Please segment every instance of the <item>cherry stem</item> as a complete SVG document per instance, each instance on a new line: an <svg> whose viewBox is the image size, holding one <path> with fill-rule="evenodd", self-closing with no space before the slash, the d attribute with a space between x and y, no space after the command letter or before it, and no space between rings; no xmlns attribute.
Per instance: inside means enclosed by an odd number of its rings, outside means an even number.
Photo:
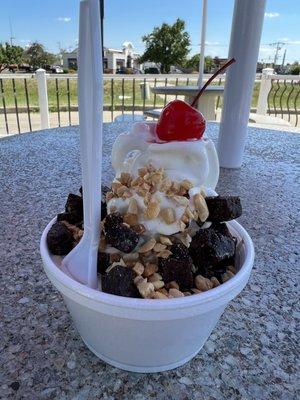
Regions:
<svg viewBox="0 0 300 400"><path fill-rule="evenodd" d="M193 107L196 105L198 100L205 90L210 83L220 74L225 70L232 64L237 61L233 58L231 58L217 71L212 75L199 91L193 101L191 105Z"/></svg>

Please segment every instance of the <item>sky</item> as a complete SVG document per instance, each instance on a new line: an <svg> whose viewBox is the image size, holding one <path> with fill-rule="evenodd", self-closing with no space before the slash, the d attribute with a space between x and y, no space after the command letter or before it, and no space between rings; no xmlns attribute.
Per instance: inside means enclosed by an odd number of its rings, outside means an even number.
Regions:
<svg viewBox="0 0 300 400"><path fill-rule="evenodd" d="M62 48L69 50L76 47L78 34L78 20L79 0L20 0L8 1L0 0L0 42L8 41L11 35L10 30L10 21L12 28L13 43L24 47L34 41L38 41L44 44L48 51L56 53ZM143 35L151 32L154 26L159 26L162 22L172 23L179 17L186 21L186 29L189 33L191 38L191 55L199 52L201 13L201 0L125 0L105 0L104 46L120 49L124 41L131 41L137 53L142 53L144 49L142 39ZM300 15L300 0L267 0L267 3L259 56L259 61L271 62L274 58L275 48L268 44L279 41L284 42L279 54L280 63L286 48L286 62L300 61L300 31L299 27ZM208 12L206 42L206 55L227 57L234 0L208 0Z"/></svg>

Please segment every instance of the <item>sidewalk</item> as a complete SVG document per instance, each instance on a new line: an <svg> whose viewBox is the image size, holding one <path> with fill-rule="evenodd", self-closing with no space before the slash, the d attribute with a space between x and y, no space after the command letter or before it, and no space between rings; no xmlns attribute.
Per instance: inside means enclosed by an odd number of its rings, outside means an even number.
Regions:
<svg viewBox="0 0 300 400"><path fill-rule="evenodd" d="M300 133L300 127L288 126L285 125L283 120L279 119L277 124L272 123L274 119L269 124L266 120L262 124L258 118L256 123L249 122L249 126L261 128ZM7 114L7 117L10 135L18 134L18 128L16 114ZM21 133L29 132L30 131L28 119L28 114L23 113L19 115L20 127ZM39 113L31 113L31 120L32 130L35 131L40 130L40 117ZM60 126L69 126L69 116L68 112L60 112ZM0 113L0 137L6 137L7 135L5 125L4 115ZM57 113L50 113L50 127L55 128L59 126ZM78 111L74 112L71 112L71 125L78 125ZM112 122L112 115L110 111L104 111L103 116L103 122ZM122 111L114 111L113 115L113 119L122 114ZM293 116L289 124L294 125L296 116ZM217 122L219 122L221 114L219 110L217 113ZM136 111L134 115L143 115L142 111ZM125 112L126 116L132 113ZM284 116L287 120L288 116Z"/></svg>

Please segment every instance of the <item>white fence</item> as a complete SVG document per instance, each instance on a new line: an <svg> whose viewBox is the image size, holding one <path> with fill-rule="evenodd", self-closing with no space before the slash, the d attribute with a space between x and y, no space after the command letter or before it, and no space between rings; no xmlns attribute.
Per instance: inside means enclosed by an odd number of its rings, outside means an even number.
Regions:
<svg viewBox="0 0 300 400"><path fill-rule="evenodd" d="M76 93L77 75L72 74L56 75L47 75L44 70L39 70L34 74L0 74L0 134L7 134L66 125L72 125L78 123L77 113L78 109ZM153 108L164 106L172 97L156 95L147 91L145 87L176 85L197 85L198 74L123 75L107 74L104 78L104 108L107 119L113 121L116 115L127 113L142 113ZM259 85L257 108L253 107L252 111L262 115L274 115L292 121L294 125L298 125L298 113L300 109L300 77L291 75L277 75L265 70L263 74L257 74L256 85L256 93ZM225 81L225 75L221 75L215 84L223 85ZM222 100L218 98L216 108L221 108ZM204 75L206 81L210 75ZM36 90L36 97L32 94ZM24 87L20 89L22 82Z"/></svg>

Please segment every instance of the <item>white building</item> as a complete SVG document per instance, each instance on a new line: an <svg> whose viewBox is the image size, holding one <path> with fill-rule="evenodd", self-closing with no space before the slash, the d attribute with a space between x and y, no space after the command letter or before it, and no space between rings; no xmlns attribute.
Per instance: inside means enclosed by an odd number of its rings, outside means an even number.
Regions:
<svg viewBox="0 0 300 400"><path fill-rule="evenodd" d="M104 71L108 73L115 73L119 70L126 68L138 68L139 70L140 66L138 62L139 54L135 53L133 44L131 42L125 41L122 46L121 50L117 49L109 48L104 47L104 54L103 63ZM77 56L78 48L73 51L68 53L63 54L63 68L77 69Z"/></svg>

